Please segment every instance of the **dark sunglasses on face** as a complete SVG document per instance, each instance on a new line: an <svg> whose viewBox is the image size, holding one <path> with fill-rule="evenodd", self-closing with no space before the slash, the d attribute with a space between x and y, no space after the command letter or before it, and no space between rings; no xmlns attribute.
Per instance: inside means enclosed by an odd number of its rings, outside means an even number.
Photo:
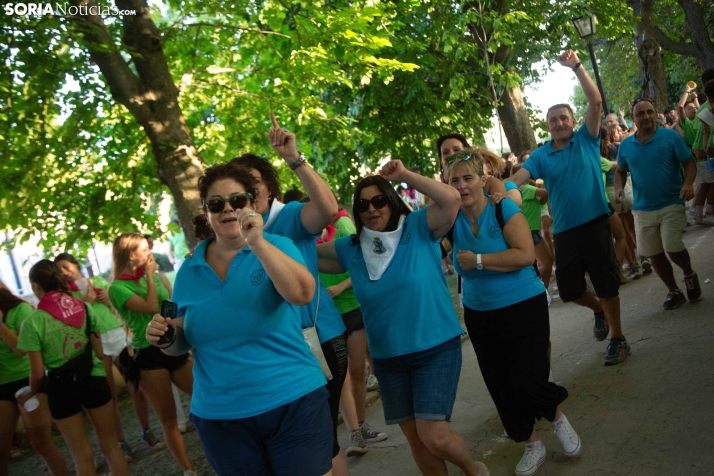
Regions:
<svg viewBox="0 0 714 476"><path fill-rule="evenodd" d="M235 193L226 198L215 196L205 199L204 198L203 204L210 212L215 214L220 213L224 210L226 201L230 205L233 210L238 210L243 208L254 199L250 193L244 192L246 193Z"/></svg>
<svg viewBox="0 0 714 476"><path fill-rule="evenodd" d="M358 199L355 203L354 207L355 211L362 213L367 211L369 208L370 202L375 209L382 209L388 204L388 200L386 195L377 195L373 197L369 200L363 199Z"/></svg>

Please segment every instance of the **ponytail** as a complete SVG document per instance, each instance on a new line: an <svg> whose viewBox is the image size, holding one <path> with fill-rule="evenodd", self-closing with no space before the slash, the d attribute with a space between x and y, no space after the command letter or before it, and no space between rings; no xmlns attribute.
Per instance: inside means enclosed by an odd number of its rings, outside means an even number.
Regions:
<svg viewBox="0 0 714 476"><path fill-rule="evenodd" d="M44 258L31 267L29 274L29 280L34 283L37 283L43 290L46 293L53 291L59 291L67 294L71 294L66 280L58 266L53 262Z"/></svg>

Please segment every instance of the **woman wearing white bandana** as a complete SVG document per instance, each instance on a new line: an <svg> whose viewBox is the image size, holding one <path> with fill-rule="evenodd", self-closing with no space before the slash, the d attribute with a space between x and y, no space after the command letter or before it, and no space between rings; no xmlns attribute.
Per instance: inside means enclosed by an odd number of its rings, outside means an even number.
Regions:
<svg viewBox="0 0 714 476"><path fill-rule="evenodd" d="M441 268L440 240L452 226L459 209L460 198L457 192L447 185L406 170L401 161L395 160L386 164L377 176L370 176L360 181L355 189L353 212L357 233L351 237L341 238L318 246L320 271L330 273L350 272L355 295L362 308L368 341L380 387L386 423L399 425L409 442L416 464L424 475L448 475L446 460L460 467L467 476L482 476L488 474L484 465L473 461L462 437L449 428L461 366L462 351L460 337L464 332L459 324ZM433 200L431 205L411 213L388 181L405 182Z"/></svg>

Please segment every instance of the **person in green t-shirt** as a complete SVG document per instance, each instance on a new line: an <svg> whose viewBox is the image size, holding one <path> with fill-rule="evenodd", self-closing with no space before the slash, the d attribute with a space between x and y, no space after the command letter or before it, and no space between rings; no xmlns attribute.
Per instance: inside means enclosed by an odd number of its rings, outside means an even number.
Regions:
<svg viewBox="0 0 714 476"><path fill-rule="evenodd" d="M105 371L108 383L112 392L114 417L118 443L128 461L133 460L133 452L125 437L117 402L116 386L113 375L113 365L120 369L119 360L119 355L126 346L127 335L122 322L115 314L106 288L102 288L92 285L90 281L82 276L80 263L69 253L59 253L54 260L66 279L73 297L92 307L98 318L98 330L101 334L103 353L102 361Z"/></svg>
<svg viewBox="0 0 714 476"><path fill-rule="evenodd" d="M522 195L522 203L521 208L530 228L535 248L535 252L539 275L547 291L548 290L552 273L552 268L554 259L550 251L543 242L540 232L542 227L541 216L541 210L543 205L547 205L548 197L547 189L535 187L535 181L531 181L520 187ZM512 168L512 174L514 174L522 167L519 163Z"/></svg>
<svg viewBox="0 0 714 476"><path fill-rule="evenodd" d="M169 356L146 340L146 329L154 314L159 314L162 301L169 300L171 295L171 285L157 274L157 266L145 237L137 233L126 233L119 236L113 244L113 281L109 288L110 300L132 332L132 345L136 354L134 359L139 370L139 388L146 393L160 420L165 441L177 461L184 471L193 471L179 428L176 415L177 409L172 393L171 383L191 397L193 384L193 362L189 355Z"/></svg>
<svg viewBox="0 0 714 476"><path fill-rule="evenodd" d="M704 110L711 107L706 100L699 107L696 112L696 116L692 121L695 134L695 138L692 144L692 149L697 167L697 174L700 184L696 192L694 200L695 214L693 223L697 225L714 225L714 185L714 178L711 173L707 173L706 163L707 159L706 150L708 146L714 147L713 137L710 135L708 143L704 143L705 135L705 125L698 116ZM701 82L705 90L709 82L714 82L714 67L706 70L702 73ZM708 217L704 215L705 203L706 205L706 210Z"/></svg>
<svg viewBox="0 0 714 476"><path fill-rule="evenodd" d="M342 318L346 328L346 342L348 358L348 370L342 390L340 404L340 410L350 434L349 444L345 452L346 456L350 456L366 453L367 449L366 442L376 442L385 440L388 435L383 432L372 431L373 434L364 435L359 429L366 419L366 395L365 362L367 355L367 342L363 319L359 304L355 297L349 272L339 274L319 273L319 276ZM323 238L317 240L317 244L328 242L341 237L350 236L356 233L356 228L347 210L341 209L327 230L332 227L331 233L323 234Z"/></svg>
<svg viewBox="0 0 714 476"><path fill-rule="evenodd" d="M24 427L31 444L43 459L50 473L56 476L68 474L65 460L52 440L51 429L51 419L47 398L46 389L40 388L36 396L40 404L34 411L28 411L17 403L15 395L17 391L29 385L30 365L25 351L17 348L20 330L23 323L34 311L31 305L13 294L3 284L0 288L0 474L8 474L8 465L11 455L11 450L18 419L22 417Z"/></svg>
<svg viewBox="0 0 714 476"><path fill-rule="evenodd" d="M83 410L87 412L95 430L98 441L112 474L118 476L129 476L128 464L116 441L112 404L112 396L101 360L103 354L98 329L99 321L93 308L72 297L64 277L56 263L42 259L30 268L29 278L34 294L39 300L38 309L29 316L23 324L17 347L28 352L31 367L30 380L30 391L18 397L18 403L23 404L30 398L36 395L47 370L49 409L71 453L77 474L94 474L93 451L86 434Z"/></svg>
<svg viewBox="0 0 714 476"><path fill-rule="evenodd" d="M180 226L180 222L175 218L171 220L171 224L178 227L178 232L173 232L168 235L169 247L169 258L174 266L174 270L178 271L185 258L189 254L189 250L186 241L185 235L183 230Z"/></svg>

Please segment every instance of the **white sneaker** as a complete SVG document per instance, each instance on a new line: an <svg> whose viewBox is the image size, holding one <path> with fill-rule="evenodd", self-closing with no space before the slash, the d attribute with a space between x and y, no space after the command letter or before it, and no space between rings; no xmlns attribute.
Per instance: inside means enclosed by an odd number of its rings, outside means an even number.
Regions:
<svg viewBox="0 0 714 476"><path fill-rule="evenodd" d="M575 457L579 455L582 449L581 440L569 422L565 415L561 413L561 420L556 424L551 423L552 428L559 441L565 455L569 457Z"/></svg>
<svg viewBox="0 0 714 476"><path fill-rule="evenodd" d="M533 476L538 470L539 466L545 462L546 458L546 451L545 446L542 444L526 444L524 454L516 467L515 473L519 476Z"/></svg>
<svg viewBox="0 0 714 476"><path fill-rule="evenodd" d="M378 389L379 387L379 383L375 375L373 374L369 374L366 378L366 390L369 391L374 391Z"/></svg>

